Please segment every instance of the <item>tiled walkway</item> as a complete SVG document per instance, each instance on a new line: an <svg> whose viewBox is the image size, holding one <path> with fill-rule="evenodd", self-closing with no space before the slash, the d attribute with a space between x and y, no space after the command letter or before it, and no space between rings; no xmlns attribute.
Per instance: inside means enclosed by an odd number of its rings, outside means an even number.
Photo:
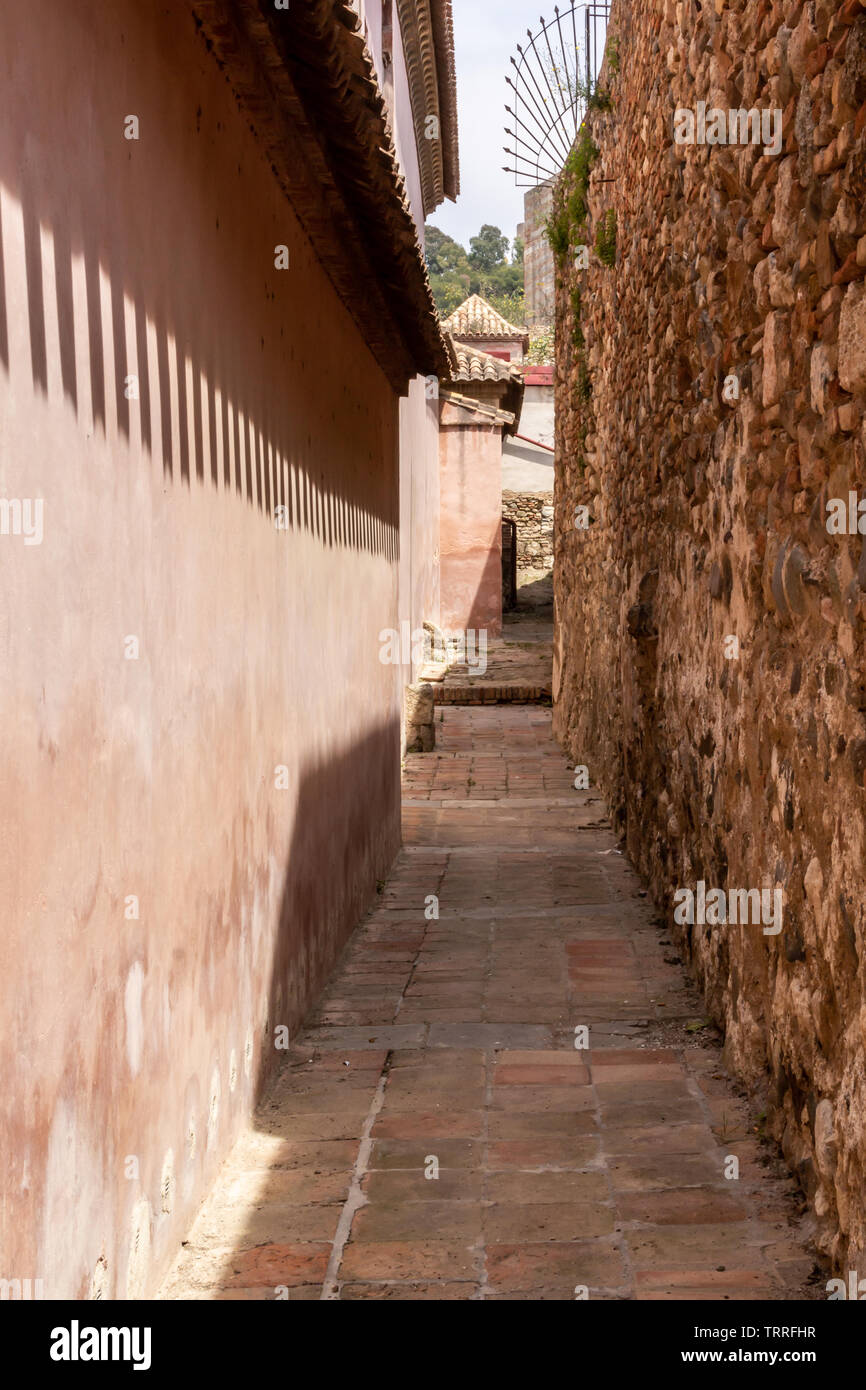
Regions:
<svg viewBox="0 0 866 1390"><path fill-rule="evenodd" d="M806 1299L813 1261L798 1229L790 1185L756 1134L756 1123L726 1077L687 979L591 793L578 792L550 731L550 711L539 706L437 710L437 753L407 758L404 847L376 910L358 930L276 1086L222 1172L161 1295L166 1298L431 1299Z"/></svg>

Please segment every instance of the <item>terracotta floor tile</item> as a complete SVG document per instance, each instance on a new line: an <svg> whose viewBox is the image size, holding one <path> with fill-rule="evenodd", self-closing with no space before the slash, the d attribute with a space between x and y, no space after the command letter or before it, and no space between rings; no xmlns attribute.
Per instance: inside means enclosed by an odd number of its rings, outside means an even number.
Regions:
<svg viewBox="0 0 866 1390"><path fill-rule="evenodd" d="M788 1184L763 1165L747 1109L733 1090L714 1046L701 1046L673 1021L703 1016L703 1007L681 968L666 962L652 908L605 821L602 802L573 790L569 761L551 738L551 710L538 705L445 706L437 708L435 753L405 757L404 847L245 1133L219 1174L161 1293L166 1298L240 1300L337 1298L349 1301L570 1301L585 1288L594 1301L802 1299L813 1261L804 1237L788 1219ZM724 1158L733 1153L742 1161L738 1181L725 1181ZM428 921L423 912L430 894L438 898L439 917ZM574 1049L577 1027L590 1029L587 1050Z"/></svg>

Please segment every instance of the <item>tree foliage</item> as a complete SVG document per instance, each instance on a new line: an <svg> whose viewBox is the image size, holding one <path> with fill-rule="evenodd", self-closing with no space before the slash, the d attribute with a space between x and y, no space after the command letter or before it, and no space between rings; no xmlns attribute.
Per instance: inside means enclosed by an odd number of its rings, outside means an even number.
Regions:
<svg viewBox="0 0 866 1390"><path fill-rule="evenodd" d="M504 236L499 228L485 223L477 235L470 239L469 263L480 272L489 272L506 263L506 259L509 246L508 238Z"/></svg>
<svg viewBox="0 0 866 1390"><path fill-rule="evenodd" d="M532 364L543 365L552 365L555 361L555 329L551 326L531 330L529 351L526 356L526 361Z"/></svg>
<svg viewBox="0 0 866 1390"><path fill-rule="evenodd" d="M476 237L471 238L469 251L435 226L428 225L426 229L426 257L434 298L441 317L448 317L470 294L480 294L502 315L517 325L521 325L524 311L524 286L523 243L515 238L511 258L507 259L509 241L498 228L485 223Z"/></svg>

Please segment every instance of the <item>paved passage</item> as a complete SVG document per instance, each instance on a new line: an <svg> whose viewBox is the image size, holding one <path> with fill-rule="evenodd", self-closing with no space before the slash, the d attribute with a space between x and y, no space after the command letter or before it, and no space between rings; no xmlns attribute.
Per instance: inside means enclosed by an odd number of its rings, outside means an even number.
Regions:
<svg viewBox="0 0 866 1390"><path fill-rule="evenodd" d="M760 1136L760 1122L736 1094L687 977L592 793L576 792L565 758L552 739L550 709L528 705L437 709L437 752L406 759L405 845L376 909L356 931L325 994L250 1130L231 1154L161 1294L163 1298L430 1299L808 1299L813 1262L799 1227L790 1184Z"/></svg>

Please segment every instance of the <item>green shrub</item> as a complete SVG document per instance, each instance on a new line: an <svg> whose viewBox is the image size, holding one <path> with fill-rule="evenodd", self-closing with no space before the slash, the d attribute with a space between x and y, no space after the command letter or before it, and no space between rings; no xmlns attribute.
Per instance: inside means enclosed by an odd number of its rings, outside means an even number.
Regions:
<svg viewBox="0 0 866 1390"><path fill-rule="evenodd" d="M590 96L587 105L587 110L597 110L605 112L613 110L613 99L609 89L596 87Z"/></svg>
<svg viewBox="0 0 866 1390"><path fill-rule="evenodd" d="M609 267L613 267L616 259L617 237L617 219L615 209L609 209L602 220L596 232L595 245L596 254L603 264Z"/></svg>
<svg viewBox="0 0 866 1390"><path fill-rule="evenodd" d="M526 361L532 364L547 365L555 362L555 334L554 327L530 330L530 343L529 350L526 356Z"/></svg>
<svg viewBox="0 0 866 1390"><path fill-rule="evenodd" d="M569 155L556 190L554 208L544 230L558 263L563 264L569 256L580 235L586 236L586 227L590 173L599 156L599 151L584 123Z"/></svg>

